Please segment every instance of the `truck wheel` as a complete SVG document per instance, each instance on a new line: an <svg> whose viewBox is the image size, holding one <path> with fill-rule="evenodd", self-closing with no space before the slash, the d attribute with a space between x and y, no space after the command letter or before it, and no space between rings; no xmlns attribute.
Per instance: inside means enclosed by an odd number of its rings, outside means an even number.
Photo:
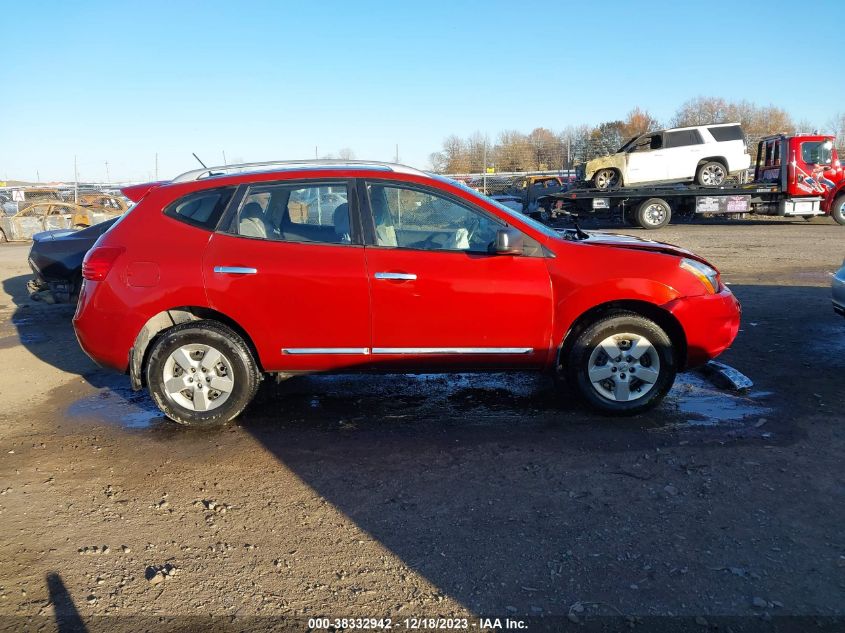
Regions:
<svg viewBox="0 0 845 633"><path fill-rule="evenodd" d="M606 317L587 327L576 339L569 350L565 362L567 380L588 404L603 413L614 415L632 415L651 408L660 402L672 386L677 370L671 341L667 334L654 322L635 313L621 312Z"/></svg>
<svg viewBox="0 0 845 633"><path fill-rule="evenodd" d="M831 208L831 215L836 222L841 225L845 225L845 193L841 194L835 199Z"/></svg>
<svg viewBox="0 0 845 633"><path fill-rule="evenodd" d="M606 190L615 188L621 185L621 178L619 173L616 169L601 169L596 172L593 177L593 183L594 187L600 190Z"/></svg>
<svg viewBox="0 0 845 633"><path fill-rule="evenodd" d="M146 381L155 404L172 420L187 426L210 427L222 425L238 416L252 400L260 384L260 374L250 350L241 337L230 329L214 321L200 320L179 325L167 330L152 346L146 367Z"/></svg>
<svg viewBox="0 0 845 633"><path fill-rule="evenodd" d="M710 161L699 166L696 175L696 184L703 186L719 186L723 184L728 175L727 168L721 162L715 161Z"/></svg>
<svg viewBox="0 0 845 633"><path fill-rule="evenodd" d="M637 224L642 228L650 230L661 228L669 223L672 214L671 208L667 202L662 199L657 198L653 198L645 201L640 204L636 211L635 218Z"/></svg>

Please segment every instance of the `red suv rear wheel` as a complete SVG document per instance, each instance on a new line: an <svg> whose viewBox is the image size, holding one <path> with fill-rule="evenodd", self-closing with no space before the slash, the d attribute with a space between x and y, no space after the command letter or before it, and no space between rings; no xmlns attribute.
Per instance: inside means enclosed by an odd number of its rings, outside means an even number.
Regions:
<svg viewBox="0 0 845 633"><path fill-rule="evenodd" d="M176 326L166 331L153 343L146 366L146 382L154 401L169 418L181 424L192 426L215 426L224 424L238 416L252 400L257 390L261 376L251 352L241 337L230 329L214 321L200 320Z"/></svg>

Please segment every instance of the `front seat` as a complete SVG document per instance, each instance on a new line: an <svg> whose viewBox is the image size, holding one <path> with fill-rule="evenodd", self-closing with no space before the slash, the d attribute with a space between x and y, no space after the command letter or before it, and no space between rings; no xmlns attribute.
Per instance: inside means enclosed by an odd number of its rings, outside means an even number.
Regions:
<svg viewBox="0 0 845 633"><path fill-rule="evenodd" d="M349 207L348 203L342 203L336 207L333 217L334 230L339 242L346 244L351 243L351 229L349 213Z"/></svg>
<svg viewBox="0 0 845 633"><path fill-rule="evenodd" d="M250 202L244 206L240 213L239 228L239 234L243 236L254 237L266 239L268 232L263 210L260 204L256 202Z"/></svg>

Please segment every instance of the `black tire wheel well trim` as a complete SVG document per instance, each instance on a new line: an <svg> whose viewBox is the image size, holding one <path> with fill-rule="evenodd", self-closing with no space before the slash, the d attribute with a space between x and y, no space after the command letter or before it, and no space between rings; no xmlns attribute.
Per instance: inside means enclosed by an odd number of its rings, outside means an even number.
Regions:
<svg viewBox="0 0 845 633"><path fill-rule="evenodd" d="M246 345L259 371L263 376L264 372L255 344L252 339L244 329L233 319L222 313L210 308L197 306L181 306L160 312L149 319L137 336L130 351L128 371L131 381L133 390L139 390L147 386L145 376L150 353L155 343L171 329L181 324L196 321L209 321L227 328L240 337Z"/></svg>
<svg viewBox="0 0 845 633"><path fill-rule="evenodd" d="M687 343L685 334L681 325L671 313L656 305L640 300L617 300L596 306L581 314L572 324L566 333L558 349L555 367L556 372L560 371L572 346L580 334L594 323L609 316L630 314L651 320L666 332L672 343L677 368L680 372L686 367L687 355Z"/></svg>
<svg viewBox="0 0 845 633"><path fill-rule="evenodd" d="M192 334L203 338L217 339L212 345L218 349L228 347L231 354L228 358L235 363L230 366L233 372L234 388L230 396L220 407L203 411L188 411L179 403L173 401L170 395L162 392L162 381L148 387L150 396L161 411L173 421L181 425L199 428L214 428L224 425L238 417L251 404L260 385L263 374L255 361L253 354L243 338L230 328L217 321L202 319L185 321L163 331L162 335L156 338L156 343L150 346L149 360L144 369L145 375L159 375L172 351L160 353L160 347L169 345L182 346L177 337ZM243 373L236 381L235 374ZM240 359L241 366L237 367Z"/></svg>
<svg viewBox="0 0 845 633"><path fill-rule="evenodd" d="M697 167L699 169L706 164L712 162L720 163L725 169L727 176L728 169L727 160L723 157L715 156L711 157L702 159L698 162Z"/></svg>

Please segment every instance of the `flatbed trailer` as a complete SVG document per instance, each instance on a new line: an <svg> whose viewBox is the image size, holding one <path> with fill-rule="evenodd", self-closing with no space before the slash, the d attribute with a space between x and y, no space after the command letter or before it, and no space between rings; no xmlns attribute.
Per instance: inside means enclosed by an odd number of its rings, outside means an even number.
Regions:
<svg viewBox="0 0 845 633"><path fill-rule="evenodd" d="M714 187L685 184L622 187L605 190L583 186L541 198L540 203L551 218L565 214L581 215L605 215L623 219L646 229L658 229L669 223L672 217L691 217L704 214L756 214L789 217L809 217L829 214L840 224L845 224L845 178L835 150L826 148L825 165L820 165L802 160L808 155L803 143L818 153L818 145L830 142L830 137L815 135L778 135L761 140L759 145L754 182Z"/></svg>

